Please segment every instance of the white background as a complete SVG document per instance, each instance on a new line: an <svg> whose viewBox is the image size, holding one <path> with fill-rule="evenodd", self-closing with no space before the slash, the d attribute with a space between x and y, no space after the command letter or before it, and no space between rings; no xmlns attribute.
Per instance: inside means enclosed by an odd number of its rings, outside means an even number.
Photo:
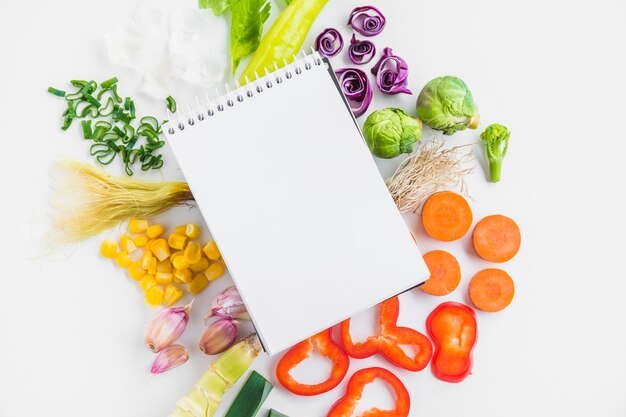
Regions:
<svg viewBox="0 0 626 417"><path fill-rule="evenodd" d="M510 127L513 133L500 184L486 183L482 147L474 146L480 163L468 182L475 221L491 213L507 214L520 224L524 243L517 257L503 266L516 281L516 296L510 308L498 314L478 313L479 335L473 375L459 385L437 381L427 369L417 374L401 371L376 358L352 361L350 372L374 364L388 366L405 382L412 395L411 416L472 416L585 415L626 416L626 301L626 277L623 269L626 202L624 191L624 137L626 53L626 3L618 0L574 1L376 1L388 18L388 27L374 40L379 48L390 46L409 63L411 96L376 97L371 109L394 105L413 111L417 92L433 77L448 74L460 75L472 89L485 124L498 121ZM144 306L139 290L121 270L97 256L101 237L71 248L42 246L48 207L51 162L65 156L90 161L76 125L66 133L60 131L62 102L44 92L49 84L61 87L71 78L105 79L118 74L123 92L136 98L137 106L144 115L162 110L163 104L135 93L140 78L129 70L113 67L107 60L101 35L124 22L132 6L121 0L102 2L0 0L0 111L2 127L2 273L0 295L0 417L24 416L165 417L212 361L195 348L202 329L201 319L210 300L230 282L227 276L216 282L196 301L190 326L181 339L191 352L191 361L182 367L157 377L147 377L152 355L142 346L142 325L153 312ZM414 215L406 218L415 228L421 250L445 249L459 257L464 277L455 293L438 299L416 290L402 296L400 323L423 331L426 314L444 300L467 301L466 287L475 271L492 265L475 258L468 237L453 243L440 243L426 238ZM300 399L277 387L265 403L293 417L321 417L342 394L346 383L320 397ZM345 22L351 9L364 2L331 0L315 24L308 42L325 27L336 26L349 38ZM359 411L374 406L391 406L392 398L381 383L367 387ZM324 376L324 362L313 359L295 372L302 380L312 382ZM200 220L197 211L181 208L169 213L162 221L169 226ZM374 331L374 310L357 317L353 336L359 340ZM150 175L155 179L183 179L170 155L162 172ZM449 144L477 143L478 131L468 131L446 138ZM274 381L275 358L260 358L254 367ZM386 178L401 161L378 161ZM429 140L433 134L426 129L422 140ZM314 124L316 115L302 115ZM268 116L280 121L280 111ZM275 4L272 20L281 5Z"/></svg>

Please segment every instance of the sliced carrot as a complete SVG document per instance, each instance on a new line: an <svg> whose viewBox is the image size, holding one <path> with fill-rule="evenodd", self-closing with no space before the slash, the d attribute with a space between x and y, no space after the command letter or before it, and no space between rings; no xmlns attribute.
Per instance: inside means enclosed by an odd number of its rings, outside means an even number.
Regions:
<svg viewBox="0 0 626 417"><path fill-rule="evenodd" d="M423 257L431 274L429 279L420 287L426 293L437 296L447 295L456 289L460 282L461 278L461 272L459 264L455 257L446 251L438 250L426 253Z"/></svg>
<svg viewBox="0 0 626 417"><path fill-rule="evenodd" d="M471 208L465 199L460 195L453 192L446 191L433 194L426 202L423 208L422 215L422 221L425 229L428 234L435 239L442 241L451 241L459 239L467 233L471 226L473 219Z"/></svg>
<svg viewBox="0 0 626 417"><path fill-rule="evenodd" d="M493 215L483 218L475 227L473 233L473 245L476 252L480 257L488 261L495 262L505 262L513 258L517 253L521 244L521 236L519 226L511 219L502 215Z"/></svg>
<svg viewBox="0 0 626 417"><path fill-rule="evenodd" d="M495 312L500 311L507 307L513 299L515 290L513 281L507 272L496 268L489 268L480 271L474 275L469 285L469 295L472 302L476 308L488 312Z"/></svg>

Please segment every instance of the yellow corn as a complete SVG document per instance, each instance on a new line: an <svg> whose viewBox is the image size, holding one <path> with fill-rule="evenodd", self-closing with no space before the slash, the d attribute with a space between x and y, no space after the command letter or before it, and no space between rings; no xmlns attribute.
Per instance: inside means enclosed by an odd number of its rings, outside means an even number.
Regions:
<svg viewBox="0 0 626 417"><path fill-rule="evenodd" d="M164 304L169 307L173 305L182 298L183 293L182 289L171 284L167 284L165 288L164 299Z"/></svg>
<svg viewBox="0 0 626 417"><path fill-rule="evenodd" d="M186 235L187 225L182 225L184 226L179 226L174 229L174 233L180 234L182 235Z"/></svg>
<svg viewBox="0 0 626 417"><path fill-rule="evenodd" d="M207 243L203 249L203 251L207 257L211 260L216 260L220 259L221 255L221 254L215 242L215 241L212 240Z"/></svg>
<svg viewBox="0 0 626 417"><path fill-rule="evenodd" d="M141 279L140 279L138 283L141 288L146 292L151 288L157 285L157 284L153 275L146 275Z"/></svg>
<svg viewBox="0 0 626 417"><path fill-rule="evenodd" d="M128 268L128 272L130 276L133 280L139 280L144 277L147 273L145 269L142 268L141 260L139 260L131 263Z"/></svg>
<svg viewBox="0 0 626 417"><path fill-rule="evenodd" d="M172 274L168 272L157 272L155 275L155 281L159 284L164 285L168 284L172 282Z"/></svg>
<svg viewBox="0 0 626 417"><path fill-rule="evenodd" d="M186 247L184 251L184 255L185 259L189 265L199 262L202 257L202 251L201 246L197 243L193 242L189 242Z"/></svg>
<svg viewBox="0 0 626 417"><path fill-rule="evenodd" d="M209 264L209 262L207 258L203 257L199 261L195 263L190 265L189 267L191 271L197 273L197 272L201 272L208 268Z"/></svg>
<svg viewBox="0 0 626 417"><path fill-rule="evenodd" d="M197 274L189 284L187 288L188 293L192 295L196 295L206 288L210 282L204 274Z"/></svg>
<svg viewBox="0 0 626 417"><path fill-rule="evenodd" d="M152 253L147 249L146 249L143 254L140 260L141 260L141 265L143 269L148 270L150 266L151 263L151 259L153 259Z"/></svg>
<svg viewBox="0 0 626 417"><path fill-rule="evenodd" d="M218 278L223 275L224 271L224 267L219 263L212 263L204 272L205 276L207 277L208 281L212 281Z"/></svg>
<svg viewBox="0 0 626 417"><path fill-rule="evenodd" d="M192 272L190 269L184 268L186 269L175 269L173 273L173 278L175 283L181 284L190 282L192 279Z"/></svg>
<svg viewBox="0 0 626 417"><path fill-rule="evenodd" d="M125 250L118 252L115 256L115 261L117 265L123 268L127 268L132 262L132 260L130 256Z"/></svg>
<svg viewBox="0 0 626 417"><path fill-rule="evenodd" d="M156 224L157 225L150 226L146 231L147 236L152 239L156 238L160 236L164 233L164 229L162 225Z"/></svg>
<svg viewBox="0 0 626 417"><path fill-rule="evenodd" d="M201 230L199 226L195 224L187 224L185 227L185 231L184 233L187 237L191 239L195 239L199 237L201 233Z"/></svg>
<svg viewBox="0 0 626 417"><path fill-rule="evenodd" d="M157 267L157 272L164 272L171 273L173 268L172 269L172 265L169 259L167 259L161 262L158 262Z"/></svg>
<svg viewBox="0 0 626 417"><path fill-rule="evenodd" d="M102 242L100 250L101 255L107 258L114 259L116 256L118 246L118 242L108 239L107 239Z"/></svg>
<svg viewBox="0 0 626 417"><path fill-rule="evenodd" d="M147 270L148 274L153 275L155 275L157 271L157 258L153 257L150 259L150 263L149 266Z"/></svg>
<svg viewBox="0 0 626 417"><path fill-rule="evenodd" d="M131 219L129 222L128 228L131 233L136 234L144 233L148 228L149 224L147 220L139 219Z"/></svg>
<svg viewBox="0 0 626 417"><path fill-rule="evenodd" d="M189 267L189 264L183 254L182 254L172 259L172 264L175 269L184 269Z"/></svg>
<svg viewBox="0 0 626 417"><path fill-rule="evenodd" d="M157 258L161 262L168 258L171 254L170 249L166 240L164 239L157 239L150 245L150 249Z"/></svg>
<svg viewBox="0 0 626 417"><path fill-rule="evenodd" d="M187 236L183 235L184 234L173 233L168 237L168 241L167 242L172 249L183 250L185 247L187 239Z"/></svg>
<svg viewBox="0 0 626 417"><path fill-rule="evenodd" d="M147 291L145 295L145 299L148 305L154 307L158 306L162 304L164 300L164 291L163 287L157 285L152 287Z"/></svg>
<svg viewBox="0 0 626 417"><path fill-rule="evenodd" d="M133 241L137 248L143 247L147 244L149 239L148 236L144 235L137 235L139 236L134 237Z"/></svg>
<svg viewBox="0 0 626 417"><path fill-rule="evenodd" d="M134 251L138 249L133 240L133 238L128 235L124 233L123 233L120 238L120 247L127 252L130 253L134 252Z"/></svg>

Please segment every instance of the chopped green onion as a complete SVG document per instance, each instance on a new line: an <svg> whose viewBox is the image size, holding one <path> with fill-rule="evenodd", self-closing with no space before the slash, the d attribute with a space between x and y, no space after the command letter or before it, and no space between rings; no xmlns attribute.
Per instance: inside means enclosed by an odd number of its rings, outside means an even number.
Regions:
<svg viewBox="0 0 626 417"><path fill-rule="evenodd" d="M102 116L107 116L111 115L114 109L115 103L113 98L112 97L108 97L106 105L100 109L99 110L99 115Z"/></svg>
<svg viewBox="0 0 626 417"><path fill-rule="evenodd" d="M65 91L57 89L49 86L47 91L52 94L61 97L65 97L66 93Z"/></svg>
<svg viewBox="0 0 626 417"><path fill-rule="evenodd" d="M82 120L81 122L83 133L84 140L85 139L91 139L93 134L91 126L92 121L90 120Z"/></svg>
<svg viewBox="0 0 626 417"><path fill-rule="evenodd" d="M106 131L110 130L112 128L112 124L106 121L102 120L95 123L96 128L101 127L106 129Z"/></svg>
<svg viewBox="0 0 626 417"><path fill-rule="evenodd" d="M99 108L101 105L101 103L94 97L89 93L85 93L87 94L84 94L84 98L88 101L95 106Z"/></svg>
<svg viewBox="0 0 626 417"><path fill-rule="evenodd" d="M97 89L97 84L95 81L91 80L82 87L79 92L84 95L86 94L90 94L95 91L96 87Z"/></svg>
<svg viewBox="0 0 626 417"><path fill-rule="evenodd" d="M116 77L114 77L110 79L102 82L100 85L101 88L106 90L110 88L118 82L118 78Z"/></svg>
<svg viewBox="0 0 626 417"><path fill-rule="evenodd" d="M77 116L75 106L75 101L68 101L67 103L68 111L68 115L72 117L72 118L76 118Z"/></svg>
<svg viewBox="0 0 626 417"><path fill-rule="evenodd" d="M61 128L62 130L66 131L70 126L72 123L73 119L69 114L64 117L64 122Z"/></svg>
<svg viewBox="0 0 626 417"><path fill-rule="evenodd" d="M88 82L89 81L83 80L71 80L70 82L73 86L77 88L81 88L85 86Z"/></svg>
<svg viewBox="0 0 626 417"><path fill-rule="evenodd" d="M177 109L177 104L174 98L171 95L166 98L166 103L167 107L171 113L175 113Z"/></svg>
<svg viewBox="0 0 626 417"><path fill-rule="evenodd" d="M252 372L234 400L225 416L226 417L254 417L265 400L273 388L272 384L265 378L255 371Z"/></svg>
<svg viewBox="0 0 626 417"><path fill-rule="evenodd" d="M83 93L81 93L80 91L70 94L68 94L65 96L66 100L75 100L83 98Z"/></svg>
<svg viewBox="0 0 626 417"><path fill-rule="evenodd" d="M267 417L288 417L288 416L273 409L270 409L267 415Z"/></svg>

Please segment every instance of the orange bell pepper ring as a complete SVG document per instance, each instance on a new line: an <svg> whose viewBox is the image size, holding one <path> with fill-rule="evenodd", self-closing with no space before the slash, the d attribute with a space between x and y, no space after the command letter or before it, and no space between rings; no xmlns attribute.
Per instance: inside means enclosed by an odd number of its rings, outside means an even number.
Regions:
<svg viewBox="0 0 626 417"><path fill-rule="evenodd" d="M473 349L477 340L477 324L475 312L472 308L464 304L456 302L443 302L431 312L426 321L427 330L435 344L435 351L431 365L434 376L443 381L456 383L464 380L471 372L473 361Z"/></svg>
<svg viewBox="0 0 626 417"><path fill-rule="evenodd" d="M373 367L360 370L354 373L348 383L345 396L337 401L332 407L326 417L348 417L352 415L362 394L365 385L369 384L377 378L381 378L392 387L395 393L396 399L395 410L381 410L377 408L373 408L361 414L361 416L374 417L408 417L410 408L410 396L406 388L399 378L389 371L379 367Z"/></svg>
<svg viewBox="0 0 626 417"><path fill-rule="evenodd" d="M286 352L277 364L276 373L277 378L283 387L295 394L305 396L312 396L321 394L331 390L337 386L343 379L347 373L349 366L349 357L338 344L333 341L331 329L329 328L299 343ZM290 375L290 371L307 358L316 346L320 354L331 359L333 366L330 377L324 382L317 384L303 384L298 382Z"/></svg>
<svg viewBox="0 0 626 417"><path fill-rule="evenodd" d="M379 353L390 362L404 369L417 372L425 368L432 355L432 345L429 339L421 333L411 328L397 326L397 321L399 314L399 300L397 296L380 303L380 335L368 337L365 342L353 343L350 333L350 318L340 324L342 340L346 353L353 358L366 358ZM412 358L403 351L400 345L411 345L415 347L415 354Z"/></svg>

